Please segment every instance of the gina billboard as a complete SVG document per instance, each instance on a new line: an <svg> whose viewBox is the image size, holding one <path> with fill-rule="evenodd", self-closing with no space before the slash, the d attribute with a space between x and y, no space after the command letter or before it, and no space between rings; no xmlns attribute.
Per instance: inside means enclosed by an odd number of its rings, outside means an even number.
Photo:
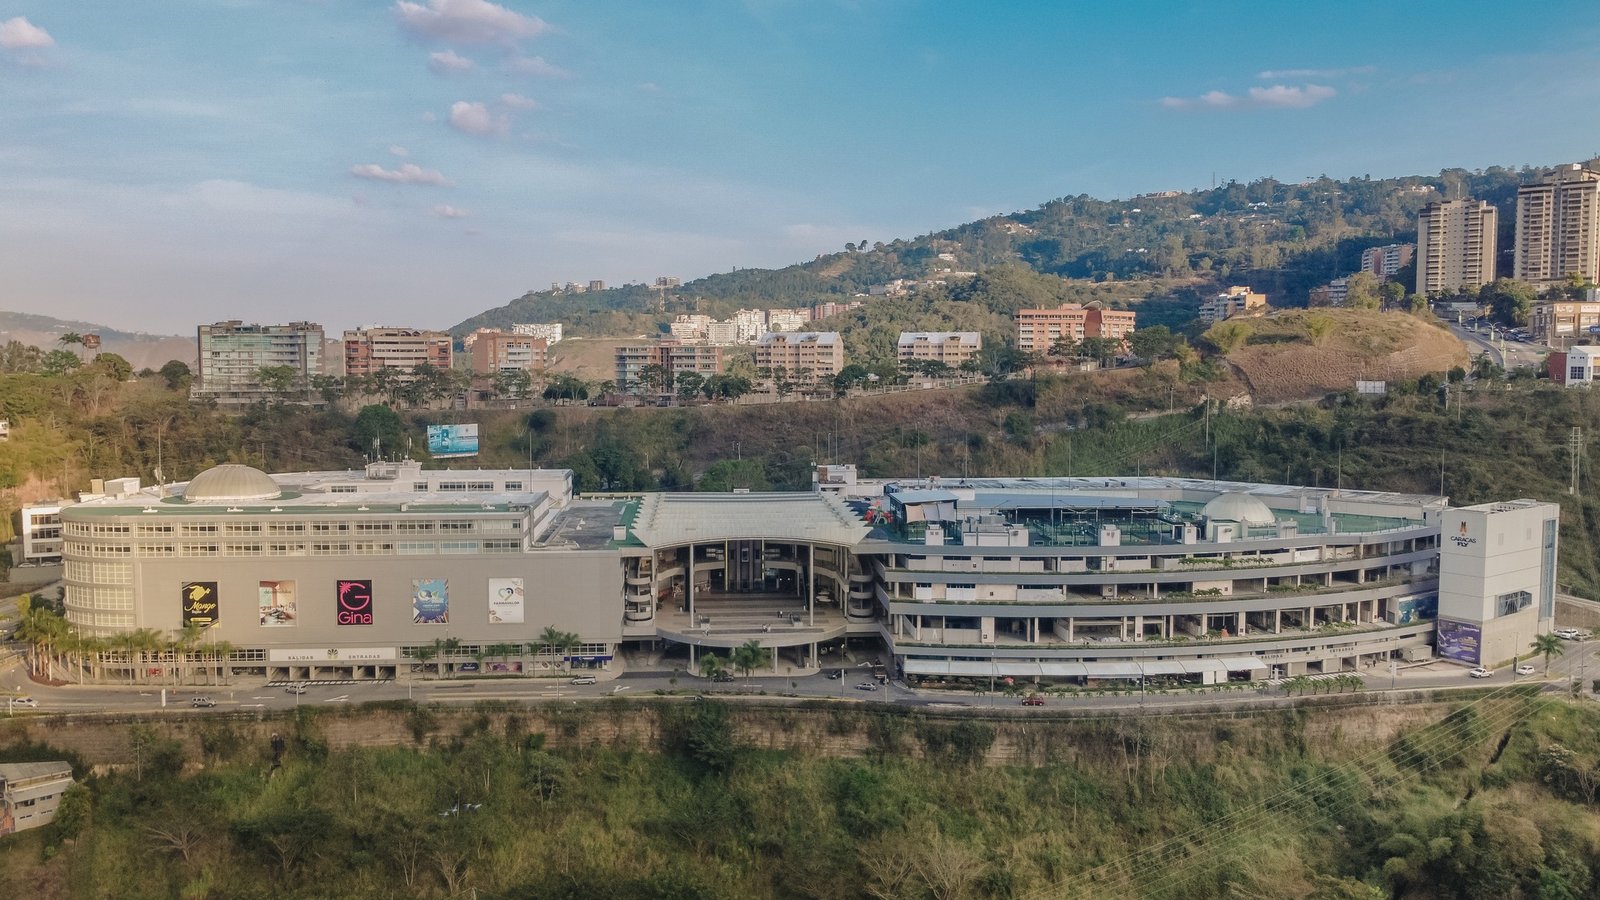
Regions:
<svg viewBox="0 0 1600 900"><path fill-rule="evenodd" d="M336 586L337 625L370 625L374 624L372 580L337 580Z"/></svg>

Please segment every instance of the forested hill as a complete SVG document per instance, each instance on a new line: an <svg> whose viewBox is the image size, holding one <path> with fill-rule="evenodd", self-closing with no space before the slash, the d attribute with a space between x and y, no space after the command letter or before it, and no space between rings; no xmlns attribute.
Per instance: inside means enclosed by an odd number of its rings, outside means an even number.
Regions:
<svg viewBox="0 0 1600 900"><path fill-rule="evenodd" d="M1511 253L1516 186L1536 170L1493 167L1479 172L1451 168L1433 176L1336 180L1324 177L1297 184L1266 178L1246 184L1233 182L1212 189L1144 195L1127 200L1100 200L1084 195L1053 200L1031 210L993 217L913 239L847 244L844 250L780 269L749 269L707 276L662 292L639 284L586 293L533 292L459 323L451 331L460 335L480 327L505 327L515 322L562 321L574 334L624 334L655 330L663 319L682 311L724 316L741 307L803 306L847 297L899 278L925 278L946 271L981 271L1003 263L1022 263L1041 273L1124 285L1122 293L1142 297L1172 292L1174 285L1243 282L1268 293L1274 306L1304 305L1309 287L1357 269L1362 249L1396 240L1414 241L1416 214L1430 200L1468 198L1487 200L1500 208L1501 254Z"/></svg>

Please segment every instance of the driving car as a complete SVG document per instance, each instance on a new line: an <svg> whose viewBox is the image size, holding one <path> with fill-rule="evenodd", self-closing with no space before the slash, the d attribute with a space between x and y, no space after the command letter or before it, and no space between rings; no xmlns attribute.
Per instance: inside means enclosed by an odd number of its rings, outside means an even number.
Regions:
<svg viewBox="0 0 1600 900"><path fill-rule="evenodd" d="M732 673L725 671L718 671L713 674L712 678L713 682L732 682L735 680Z"/></svg>
<svg viewBox="0 0 1600 900"><path fill-rule="evenodd" d="M1492 671L1486 668L1480 667L1476 667L1468 673L1470 677L1477 678L1487 678L1492 676Z"/></svg>
<svg viewBox="0 0 1600 900"><path fill-rule="evenodd" d="M37 708L38 705L36 699L29 697L18 697L11 700L11 704L16 707L33 708Z"/></svg>
<svg viewBox="0 0 1600 900"><path fill-rule="evenodd" d="M844 674L844 670L840 669L832 672L827 676L829 680L840 680Z"/></svg>
<svg viewBox="0 0 1600 900"><path fill-rule="evenodd" d="M860 682L854 688L861 691L866 691L870 692L878 690L878 685L873 682Z"/></svg>
<svg viewBox="0 0 1600 900"><path fill-rule="evenodd" d="M576 686L587 685L592 685L597 683L597 678L592 675L582 675L571 678L568 684Z"/></svg>
<svg viewBox="0 0 1600 900"><path fill-rule="evenodd" d="M296 684L297 685L290 685L285 687L285 691L290 694L301 695L305 694L307 690L305 686Z"/></svg>
<svg viewBox="0 0 1600 900"><path fill-rule="evenodd" d="M1535 668L1533 665L1524 663L1517 666L1515 672L1519 675L1531 675L1535 674Z"/></svg>
<svg viewBox="0 0 1600 900"><path fill-rule="evenodd" d="M1021 704L1025 706L1045 706L1045 700L1043 696L1035 694L1022 699Z"/></svg>
<svg viewBox="0 0 1600 900"><path fill-rule="evenodd" d="M191 699L191 707L196 708L210 708L215 706L216 702L214 698L202 696L198 696Z"/></svg>

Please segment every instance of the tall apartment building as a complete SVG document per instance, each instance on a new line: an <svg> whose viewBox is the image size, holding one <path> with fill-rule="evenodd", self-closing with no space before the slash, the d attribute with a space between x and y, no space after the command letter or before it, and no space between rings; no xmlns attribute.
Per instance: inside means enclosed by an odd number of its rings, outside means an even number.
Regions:
<svg viewBox="0 0 1600 900"><path fill-rule="evenodd" d="M307 322L293 322L281 325L244 324L237 319L197 327L198 367L191 391L192 398L213 400L222 405L245 405L280 396L262 385L259 373L262 368L288 367L295 371L300 385L308 384L310 377L324 373L323 326Z"/></svg>
<svg viewBox="0 0 1600 900"><path fill-rule="evenodd" d="M1536 184L1523 185L1518 190L1516 240L1513 274L1515 279L1545 286L1562 282L1575 275L1588 282L1600 281L1600 159L1586 164L1575 164L1561 168Z"/></svg>
<svg viewBox="0 0 1600 900"><path fill-rule="evenodd" d="M1373 275L1382 283L1394 277L1399 270L1412 262L1416 249L1416 244L1393 244L1369 248L1363 251L1360 271Z"/></svg>
<svg viewBox="0 0 1600 900"><path fill-rule="evenodd" d="M1107 309L1097 301L1086 305L1065 304L1055 309L1021 309L1014 316L1018 351L1046 353L1063 338L1075 344L1087 337L1101 337L1122 340L1136 328L1136 313L1132 311Z"/></svg>
<svg viewBox="0 0 1600 900"><path fill-rule="evenodd" d="M936 361L955 368L976 357L981 350L982 341L980 332L901 332L897 342L897 358L902 363L913 361Z"/></svg>
<svg viewBox="0 0 1600 900"><path fill-rule="evenodd" d="M393 327L374 327L344 331L344 358L347 378L369 376L381 369L394 370L404 382L417 366L424 364L443 369L451 368L453 361L452 337L445 332Z"/></svg>
<svg viewBox="0 0 1600 900"><path fill-rule="evenodd" d="M548 346L553 346L561 341L563 337L563 323L524 323L512 325L512 333L543 339Z"/></svg>
<svg viewBox="0 0 1600 900"><path fill-rule="evenodd" d="M668 327L673 337L681 341L691 341L705 338L709 326L713 320L710 316L701 314L678 314Z"/></svg>
<svg viewBox="0 0 1600 900"><path fill-rule="evenodd" d="M641 374L645 367L653 365L662 366L673 380L680 374L692 372L704 378L724 373L724 348L719 345L683 342L674 338L663 338L653 343L627 344L619 345L614 352L616 389L624 393L637 393L641 387Z"/></svg>
<svg viewBox="0 0 1600 900"><path fill-rule="evenodd" d="M736 327L736 343L752 343L758 340L767 330L767 316L765 310L753 309L740 309L734 313L731 320Z"/></svg>
<svg viewBox="0 0 1600 900"><path fill-rule="evenodd" d="M1416 293L1448 292L1480 287L1494 280L1497 248L1497 209L1485 201L1456 200L1430 203L1419 212L1416 277Z"/></svg>
<svg viewBox="0 0 1600 900"><path fill-rule="evenodd" d="M1348 298L1348 286L1349 278L1347 276L1331 280L1326 284L1311 288L1309 292L1309 307L1342 307L1346 305Z"/></svg>
<svg viewBox="0 0 1600 900"><path fill-rule="evenodd" d="M543 371L548 365L548 345L543 339L490 329L480 329L473 333L470 349L471 367L475 374L492 375L498 372L519 370L531 372Z"/></svg>
<svg viewBox="0 0 1600 900"><path fill-rule="evenodd" d="M836 332L775 332L764 335L756 349L756 364L759 368L784 369L792 375L802 371L809 371L812 378L832 378L844 368L844 349L841 335Z"/></svg>
<svg viewBox="0 0 1600 900"><path fill-rule="evenodd" d="M1248 286L1230 286L1228 290L1203 303L1199 308L1198 317L1202 323L1209 324L1241 316L1253 317L1263 315L1266 311L1266 295L1251 291Z"/></svg>

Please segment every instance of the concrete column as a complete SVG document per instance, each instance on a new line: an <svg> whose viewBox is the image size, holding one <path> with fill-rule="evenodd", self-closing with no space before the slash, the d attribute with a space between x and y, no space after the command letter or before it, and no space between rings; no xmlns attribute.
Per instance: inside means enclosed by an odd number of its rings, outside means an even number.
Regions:
<svg viewBox="0 0 1600 900"><path fill-rule="evenodd" d="M1129 639L1128 633L1129 623L1129 618L1122 615L1119 627L1119 639L1126 643Z"/></svg>
<svg viewBox="0 0 1600 900"><path fill-rule="evenodd" d="M1236 614L1235 636L1244 634L1246 625L1245 617L1245 613L1242 611Z"/></svg>
<svg viewBox="0 0 1600 900"><path fill-rule="evenodd" d="M809 658L810 667L815 667L820 668L819 648L817 643L813 642L810 646L810 660Z"/></svg>
<svg viewBox="0 0 1600 900"><path fill-rule="evenodd" d="M1075 619L1069 615L1068 619L1067 634L1067 641L1070 643L1075 640Z"/></svg>
<svg viewBox="0 0 1600 900"><path fill-rule="evenodd" d="M1141 615L1134 615L1134 628L1135 632L1134 637L1135 641L1144 641L1144 617Z"/></svg>
<svg viewBox="0 0 1600 900"><path fill-rule="evenodd" d="M1282 609L1278 609L1274 611L1274 634L1280 634L1282 629Z"/></svg>
<svg viewBox="0 0 1600 900"><path fill-rule="evenodd" d="M1309 607L1305 609L1304 617L1305 615L1303 627L1310 629L1314 624L1315 620L1314 615L1314 608Z"/></svg>
<svg viewBox="0 0 1600 900"><path fill-rule="evenodd" d="M689 668L691 672L696 670L696 645L690 643L689 648Z"/></svg>
<svg viewBox="0 0 1600 900"><path fill-rule="evenodd" d="M695 626L696 622L694 615L695 580L694 563L694 546L692 542L688 546L688 560L686 568L686 589L687 607L690 618L691 627Z"/></svg>
<svg viewBox="0 0 1600 900"><path fill-rule="evenodd" d="M816 556L814 543L808 543L809 563L807 577L807 600L808 626L814 626L815 598L815 562Z"/></svg>

